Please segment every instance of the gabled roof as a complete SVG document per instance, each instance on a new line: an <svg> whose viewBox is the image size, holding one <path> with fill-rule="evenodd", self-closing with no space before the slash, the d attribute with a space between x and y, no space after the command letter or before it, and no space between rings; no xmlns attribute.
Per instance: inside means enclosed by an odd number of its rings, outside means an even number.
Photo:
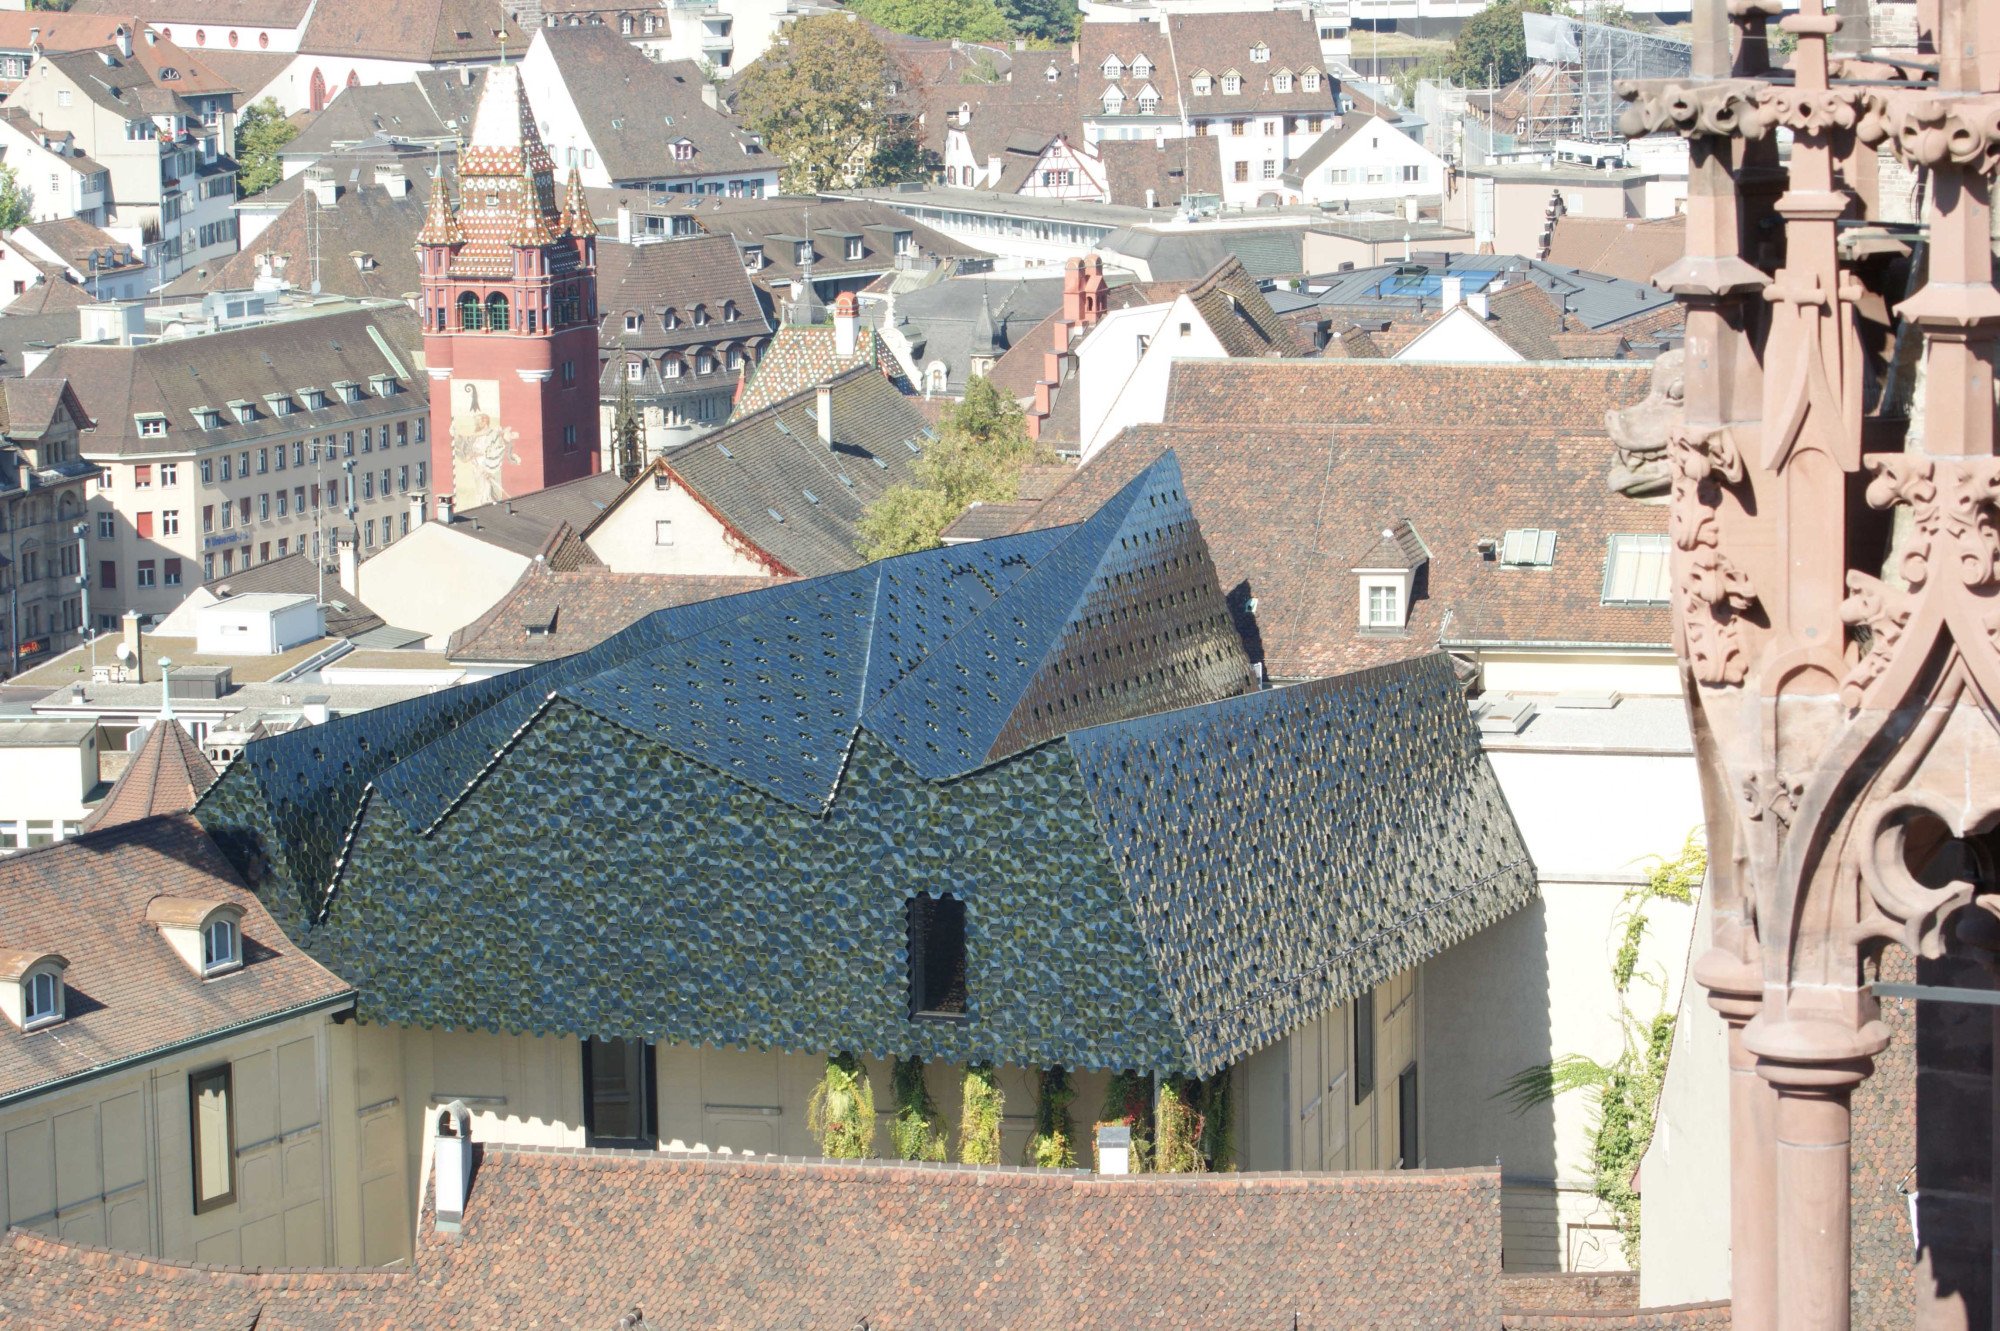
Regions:
<svg viewBox="0 0 2000 1331"><path fill-rule="evenodd" d="M1159 117L1231 117L1274 112L1331 113L1337 105L1337 81L1329 76L1310 11L1264 9L1260 11L1166 14L1157 22L1086 22L1079 25L1080 59L1079 82L1087 115L1101 115L1104 91L1115 86L1124 96L1124 115L1135 115L1138 94L1148 83L1159 93ZM1142 54L1153 67L1149 79L1132 77L1131 65ZM1240 93L1224 95L1221 80L1231 70L1242 79ZM1119 57L1122 77L1111 81L1102 75L1107 56ZM1193 94L1195 76L1206 72L1213 81L1209 95ZM1307 92L1300 77L1310 69L1322 74L1317 91ZM1295 77L1288 92L1277 91L1274 76L1288 69ZM1252 60L1251 49L1262 44L1270 57L1262 62Z"/></svg>
<svg viewBox="0 0 2000 1331"><path fill-rule="evenodd" d="M1578 214L1566 214L1556 219L1545 261L1554 267L1580 269L1640 283L1650 283L1654 275L1686 253L1686 220L1684 216L1654 220L1591 217Z"/></svg>
<svg viewBox="0 0 2000 1331"><path fill-rule="evenodd" d="M640 181L725 172L776 171L778 164L734 118L705 103L702 90L708 84L692 60L654 61L608 24L537 28L534 41L544 43L605 170L613 181ZM691 142L695 153L690 161L677 160L670 146L679 139Z"/></svg>
<svg viewBox="0 0 2000 1331"><path fill-rule="evenodd" d="M20 228L43 244L79 274L87 278L143 271L147 266L145 258L130 245L116 239L102 229L81 218L71 217L30 223Z"/></svg>
<svg viewBox="0 0 2000 1331"><path fill-rule="evenodd" d="M201 805L204 824L274 867L263 893L322 960L360 985L367 1020L1076 1067L1214 1070L1530 900L1535 876L1444 657L1259 693L1172 458L1165 458L1076 525L902 557L848 572L658 612L578 656L251 744ZM963 1022L912 1023L902 976L908 897L946 887L965 901L974 1007ZM546 965L546 939L560 936L565 964Z"/></svg>
<svg viewBox="0 0 2000 1331"><path fill-rule="evenodd" d="M144 741L103 801L87 815L82 825L83 832L115 827L160 815L184 813L192 809L216 778L215 769L189 733L173 717L160 717L147 728Z"/></svg>
<svg viewBox="0 0 2000 1331"><path fill-rule="evenodd" d="M774 580L760 577L728 577L616 572L601 566L558 571L540 562L531 565L512 589L483 616L452 634L446 654L454 662L524 663L550 661L588 649L658 610L769 587Z"/></svg>
<svg viewBox="0 0 2000 1331"><path fill-rule="evenodd" d="M1221 139L1213 135L1154 140L1102 140L1096 147L1105 169L1109 205L1146 207L1148 190L1153 194L1153 207L1170 211L1179 207L1184 196L1191 194L1219 194L1222 188Z"/></svg>
<svg viewBox="0 0 2000 1331"><path fill-rule="evenodd" d="M1228 356L1235 358L1286 357L1305 354L1288 323L1278 318L1241 261L1233 256L1222 260L1187 291L1187 297Z"/></svg>
<svg viewBox="0 0 2000 1331"><path fill-rule="evenodd" d="M209 584L213 592L226 588L231 597L264 593L326 595L322 606L325 634L327 638L351 638L384 626L385 621L339 584L336 573L330 569L323 572L306 553L300 552L241 569Z"/></svg>
<svg viewBox="0 0 2000 1331"><path fill-rule="evenodd" d="M1332 126L1315 139L1300 156L1287 165L1282 178L1286 184L1301 189L1306 179L1343 147L1371 126L1394 130L1392 126L1374 116L1356 112L1337 117Z"/></svg>
<svg viewBox="0 0 2000 1331"><path fill-rule="evenodd" d="M823 443L818 432L817 384L747 414L740 410L725 427L663 455L659 466L698 497L739 540L775 564L774 572L813 576L859 566L859 525L867 506L893 485L915 482L914 466L934 434L911 400L869 365L830 378L833 444Z"/></svg>
<svg viewBox="0 0 2000 1331"><path fill-rule="evenodd" d="M731 422L769 407L832 378L859 368L869 368L900 390L909 387L900 362L875 330L865 324L858 328L854 352L842 357L831 324L812 326L785 325L776 330L753 365L749 367L732 409Z"/></svg>
<svg viewBox="0 0 2000 1331"><path fill-rule="evenodd" d="M734 240L726 235L692 235L629 245L601 238L596 250L600 341L608 355L611 347L622 344L628 352L656 352L760 338L772 332L772 324L742 263ZM627 314L638 314L641 327L634 333L624 327ZM664 327L663 311L675 313L677 328ZM698 326L693 315L698 306L705 310L707 322ZM733 321L724 318L732 304L737 315ZM614 356L606 366L617 370Z"/></svg>
<svg viewBox="0 0 2000 1331"><path fill-rule="evenodd" d="M249 290L265 274L265 267L302 290L317 280L323 293L370 299L400 299L417 291L420 284L415 245L433 183L426 172L429 160L408 163L403 171L410 187L399 197L375 182L375 166L359 160L345 165L338 156L326 162L340 188L331 209L309 199L302 188L248 245L207 270L194 282L194 290Z"/></svg>
<svg viewBox="0 0 2000 1331"><path fill-rule="evenodd" d="M625 484L615 472L599 472L520 496L457 511L450 526L453 531L529 558L541 552L553 533L565 524L578 531L587 527L625 490Z"/></svg>
<svg viewBox="0 0 2000 1331"><path fill-rule="evenodd" d="M449 143L469 133L472 115L484 83L485 69L462 67L444 71L422 71L413 81L366 85L344 90L306 123L297 136L280 150L281 157L315 159L326 153L386 135L426 143Z"/></svg>
<svg viewBox="0 0 2000 1331"><path fill-rule="evenodd" d="M1441 643L1587 643L1664 650L1671 639L1667 606L1603 605L1606 546L1612 534L1665 532L1667 508L1612 495L1603 479L1613 455L1605 414L1648 395L1650 366L1582 363L1467 365L1314 359L1290 361L1190 361L1174 366L1163 425L1134 427L1115 438L1029 519L1036 526L1075 521L1170 449L1181 463L1192 508L1204 527L1242 632L1258 645L1271 677L1295 680L1417 656ZM1392 514L1420 529L1430 557L1403 636L1361 631L1353 577ZM1480 541L1500 541L1510 528L1557 532L1553 566L1511 569L1481 551Z"/></svg>
<svg viewBox="0 0 2000 1331"><path fill-rule="evenodd" d="M40 439L61 413L68 412L80 430L94 426L68 381L62 378L37 376L33 379L13 379L0 381L0 432L9 442L25 442Z"/></svg>
<svg viewBox="0 0 2000 1331"><path fill-rule="evenodd" d="M635 1310L645 1327L687 1325L757 1331L800 1325L796 1310L836 1302L842 1319L887 1328L949 1327L954 1331L1092 1331L1143 1326L1161 1331L1250 1331L1272 1325L1500 1330L1501 1179L1496 1169L1305 1175L1212 1174L1101 1180L1077 1171L759 1159L660 1152L547 1150L486 1143L458 1233L439 1235L427 1215L408 1270L258 1272L116 1254L17 1229L0 1239L0 1306L62 1310L66 1331L104 1331L156 1321L188 1331L314 1331L535 1326L610 1331ZM1629 1331L1640 1323L1604 1322L1604 1331Z"/></svg>
<svg viewBox="0 0 2000 1331"><path fill-rule="evenodd" d="M524 51L528 39L496 0L400 0L389 6L374 0L315 0L298 48L303 54L405 61L433 65L454 61L492 59L502 51L502 38L518 52Z"/></svg>
<svg viewBox="0 0 2000 1331"><path fill-rule="evenodd" d="M345 1001L349 988L291 944L194 819L184 816L145 818L0 859L0 946L40 948L68 958L66 1019L28 1035L0 1023L0 1104L18 1099L264 1019ZM162 895L223 901L241 908L246 965L226 978L203 981L145 919L149 902Z"/></svg>

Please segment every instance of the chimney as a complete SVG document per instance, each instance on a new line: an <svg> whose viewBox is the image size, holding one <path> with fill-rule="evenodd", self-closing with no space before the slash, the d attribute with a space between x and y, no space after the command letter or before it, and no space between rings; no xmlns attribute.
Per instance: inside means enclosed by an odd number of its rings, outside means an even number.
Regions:
<svg viewBox="0 0 2000 1331"><path fill-rule="evenodd" d="M1463 302L1463 278L1457 275L1446 275L1441 280L1441 301L1443 310L1451 310Z"/></svg>
<svg viewBox="0 0 2000 1331"><path fill-rule="evenodd" d="M330 705L327 695L311 695L301 699L301 709L302 717L308 725L325 725L330 719Z"/></svg>
<svg viewBox="0 0 2000 1331"><path fill-rule="evenodd" d="M1097 1126L1097 1140L1098 1172L1103 1175L1125 1175L1130 1173L1131 1128L1127 1125L1106 1123Z"/></svg>
<svg viewBox="0 0 2000 1331"><path fill-rule="evenodd" d="M114 37L120 56L125 59L130 60L133 56L132 34L128 26L120 25L115 31Z"/></svg>
<svg viewBox="0 0 2000 1331"><path fill-rule="evenodd" d="M404 198L411 192L409 178L401 168L387 165L377 165L374 177L375 183L382 188L393 198Z"/></svg>
<svg viewBox="0 0 2000 1331"><path fill-rule="evenodd" d="M1152 188L1145 189L1145 202L1144 206L1149 210L1153 209L1157 207L1157 191Z"/></svg>
<svg viewBox="0 0 2000 1331"><path fill-rule="evenodd" d="M128 609L123 616L123 637L118 656L127 660L133 673L131 682L143 683L145 679L143 656L143 634L140 614L134 609Z"/></svg>
<svg viewBox="0 0 2000 1331"><path fill-rule="evenodd" d="M306 189L316 200L321 208L333 208L339 193L339 189L329 169L317 167L313 167L306 172Z"/></svg>
<svg viewBox="0 0 2000 1331"><path fill-rule="evenodd" d="M704 104L711 110L719 110L719 96L716 86L711 82L704 81L701 93Z"/></svg>
<svg viewBox="0 0 2000 1331"><path fill-rule="evenodd" d="M1466 295L1465 303L1474 315L1483 320L1490 319L1489 295L1484 286Z"/></svg>
<svg viewBox="0 0 2000 1331"><path fill-rule="evenodd" d="M452 495L438 495L435 500L437 520L443 524L450 525L454 520L454 500Z"/></svg>
<svg viewBox="0 0 2000 1331"><path fill-rule="evenodd" d="M455 1099L439 1113L434 1141L435 1225L438 1233L455 1234L459 1232L473 1170L472 1140L470 1134L470 1113L463 1101Z"/></svg>
<svg viewBox="0 0 2000 1331"><path fill-rule="evenodd" d="M352 533L342 533L335 538L338 572L338 581L343 590L358 599L358 553Z"/></svg>
<svg viewBox="0 0 2000 1331"><path fill-rule="evenodd" d="M409 520L412 528L418 527L424 524L427 516L425 496L421 492L410 495Z"/></svg>
<svg viewBox="0 0 2000 1331"><path fill-rule="evenodd" d="M843 292L835 300L833 312L834 335L836 356L842 359L850 358L855 354L858 341L858 300L852 292Z"/></svg>
<svg viewBox="0 0 2000 1331"><path fill-rule="evenodd" d="M158 40L158 34L152 28L148 27L145 33L145 39L148 46L156 45Z"/></svg>
<svg viewBox="0 0 2000 1331"><path fill-rule="evenodd" d="M817 432L821 443L831 449L834 442L832 389L829 383L822 383L816 389L816 404Z"/></svg>

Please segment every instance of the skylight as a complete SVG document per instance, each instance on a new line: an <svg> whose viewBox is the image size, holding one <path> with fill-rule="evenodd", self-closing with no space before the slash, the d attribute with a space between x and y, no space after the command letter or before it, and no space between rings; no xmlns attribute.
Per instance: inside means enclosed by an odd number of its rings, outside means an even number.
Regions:
<svg viewBox="0 0 2000 1331"><path fill-rule="evenodd" d="M1623 534L1609 535L1602 600L1605 605L1656 605L1669 603L1671 591L1670 550L1669 537L1663 534Z"/></svg>
<svg viewBox="0 0 2000 1331"><path fill-rule="evenodd" d="M1547 567L1552 565L1555 551L1557 533L1550 530L1528 529L1509 529L1504 536L1499 560L1503 565L1515 567Z"/></svg>

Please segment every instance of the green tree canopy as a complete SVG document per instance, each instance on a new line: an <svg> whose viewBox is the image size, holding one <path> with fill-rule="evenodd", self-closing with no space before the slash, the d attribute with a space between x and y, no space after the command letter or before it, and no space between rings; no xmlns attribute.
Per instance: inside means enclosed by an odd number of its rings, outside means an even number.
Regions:
<svg viewBox="0 0 2000 1331"><path fill-rule="evenodd" d="M1036 41L1068 41L1074 37L1079 14L1075 0L998 0L999 8L1016 34Z"/></svg>
<svg viewBox="0 0 2000 1331"><path fill-rule="evenodd" d="M1450 75L1460 87L1499 87L1518 79L1529 67L1522 20L1523 13L1552 13L1551 0L1499 0L1464 21L1452 54Z"/></svg>
<svg viewBox="0 0 2000 1331"><path fill-rule="evenodd" d="M854 0L849 7L869 20L893 31L929 38L956 38L972 41L998 41L1010 35L1008 21L994 0Z"/></svg>
<svg viewBox="0 0 2000 1331"><path fill-rule="evenodd" d="M1054 455L1028 438L1023 409L982 376L970 380L964 399L944 414L937 439L914 466L919 482L891 487L871 506L861 521L861 554L871 560L938 546L942 530L975 502L1003 502L1017 498L1020 474L1028 465L1053 461Z"/></svg>
<svg viewBox="0 0 2000 1331"><path fill-rule="evenodd" d="M242 196L254 195L273 186L282 179L282 167L276 154L297 135L297 129L273 99L267 97L245 108L238 121L236 132L236 156L238 164L238 190Z"/></svg>
<svg viewBox="0 0 2000 1331"><path fill-rule="evenodd" d="M825 188L855 188L887 183L907 174L918 157L913 124L902 103L912 90L913 76L876 35L847 14L837 13L799 19L787 28L782 40L735 79L736 107L746 126L762 136L765 146L782 161L781 186L787 193L810 194Z"/></svg>
<svg viewBox="0 0 2000 1331"><path fill-rule="evenodd" d="M33 220L33 191L20 183L15 168L0 164L0 233L9 232Z"/></svg>

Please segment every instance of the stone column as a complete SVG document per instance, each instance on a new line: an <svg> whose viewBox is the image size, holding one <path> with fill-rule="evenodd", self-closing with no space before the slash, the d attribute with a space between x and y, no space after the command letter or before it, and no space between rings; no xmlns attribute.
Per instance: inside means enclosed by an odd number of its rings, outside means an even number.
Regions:
<svg viewBox="0 0 2000 1331"><path fill-rule="evenodd" d="M1762 1007L1761 978L1756 968L1720 945L1697 960L1693 977L1708 990L1708 1004L1724 1019L1728 1032L1730 1141L1730 1215L1732 1263L1732 1324L1736 1331L1775 1331L1777 1296L1775 1207L1776 1197L1775 1143L1777 1094L1772 1084L1757 1074L1757 1058L1746 1046L1744 1032Z"/></svg>

